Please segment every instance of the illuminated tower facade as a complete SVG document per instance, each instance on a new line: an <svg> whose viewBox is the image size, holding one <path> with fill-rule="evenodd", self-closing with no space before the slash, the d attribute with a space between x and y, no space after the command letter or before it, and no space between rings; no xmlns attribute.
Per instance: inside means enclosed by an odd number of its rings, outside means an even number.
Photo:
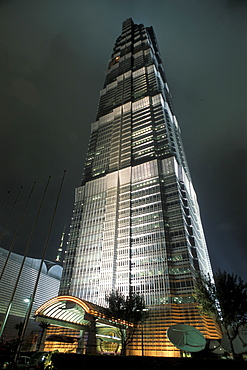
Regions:
<svg viewBox="0 0 247 370"><path fill-rule="evenodd" d="M149 318L143 328L142 344L137 336L132 347L133 354L162 355L176 351L166 338L166 330L169 325L179 322L193 325L203 331L206 336L213 337L217 336L213 323L205 318L201 318L196 309L192 294L196 276L201 273L212 274L195 191L193 187L182 144L179 126L174 113L170 94L153 28L135 24L128 18L123 24L122 32L116 41L109 63L100 97L96 120L91 125L91 133L81 186L76 189L75 202L61 285L60 294L69 294L103 306L105 305L105 294L117 290L128 296L132 292L143 294L150 311Z"/></svg>

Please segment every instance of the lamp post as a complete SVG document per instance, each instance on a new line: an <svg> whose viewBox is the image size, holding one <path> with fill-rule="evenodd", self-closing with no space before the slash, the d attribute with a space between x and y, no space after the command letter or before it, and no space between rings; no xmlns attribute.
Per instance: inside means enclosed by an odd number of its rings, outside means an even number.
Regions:
<svg viewBox="0 0 247 370"><path fill-rule="evenodd" d="M33 299L32 295L30 295L30 298L26 298L23 300L26 304L27 302L26 314L25 312L24 322L21 331L20 335L19 340L18 346L14 357L12 365L12 369L14 369L18 359L22 344L22 342L24 338L25 332L28 322L30 316L30 312L32 307Z"/></svg>

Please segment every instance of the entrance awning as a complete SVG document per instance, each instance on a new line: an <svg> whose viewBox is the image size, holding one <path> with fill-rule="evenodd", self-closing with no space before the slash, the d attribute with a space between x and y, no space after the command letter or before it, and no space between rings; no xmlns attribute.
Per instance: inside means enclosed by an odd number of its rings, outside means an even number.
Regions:
<svg viewBox="0 0 247 370"><path fill-rule="evenodd" d="M85 317L87 311L91 309L81 300L73 297L63 296L59 296L49 300L39 307L35 313L36 321L43 321L48 322L52 324L57 325L68 327L68 326L76 328L83 327L90 325L90 321Z"/></svg>

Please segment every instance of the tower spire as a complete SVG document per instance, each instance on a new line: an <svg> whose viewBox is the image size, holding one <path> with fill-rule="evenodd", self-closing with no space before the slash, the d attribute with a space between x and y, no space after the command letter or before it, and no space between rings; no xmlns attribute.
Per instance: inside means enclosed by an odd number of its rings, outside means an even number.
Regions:
<svg viewBox="0 0 247 370"><path fill-rule="evenodd" d="M57 255L55 261L55 262L60 263L64 262L62 260L63 247L64 243L64 239L65 235L66 225L65 225L61 236L60 243L59 247L57 251Z"/></svg>

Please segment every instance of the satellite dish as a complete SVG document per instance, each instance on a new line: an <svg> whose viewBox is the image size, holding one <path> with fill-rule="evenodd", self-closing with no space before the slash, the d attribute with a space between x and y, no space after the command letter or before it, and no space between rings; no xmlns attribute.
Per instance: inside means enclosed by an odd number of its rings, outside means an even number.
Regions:
<svg viewBox="0 0 247 370"><path fill-rule="evenodd" d="M244 326L243 326L238 330L238 334L234 340L232 342L232 346L227 334L224 334L222 339L221 342L222 347L224 348L226 352L231 353L232 351L232 347L233 345L234 352L237 354L242 354L247 352L247 325Z"/></svg>
<svg viewBox="0 0 247 370"><path fill-rule="evenodd" d="M210 351L214 354L218 355L222 355L225 351L221 345L221 344L218 340L212 339L210 340L208 340L208 347Z"/></svg>
<svg viewBox="0 0 247 370"><path fill-rule="evenodd" d="M168 328L167 333L168 339L178 348L185 351L192 352L198 352L204 349L206 345L206 340L201 332L193 327L189 325L181 324L177 324Z"/></svg>
<svg viewBox="0 0 247 370"><path fill-rule="evenodd" d="M232 352L231 343L227 335L228 334L224 334L221 340L221 344L224 349L227 353L231 353Z"/></svg>

